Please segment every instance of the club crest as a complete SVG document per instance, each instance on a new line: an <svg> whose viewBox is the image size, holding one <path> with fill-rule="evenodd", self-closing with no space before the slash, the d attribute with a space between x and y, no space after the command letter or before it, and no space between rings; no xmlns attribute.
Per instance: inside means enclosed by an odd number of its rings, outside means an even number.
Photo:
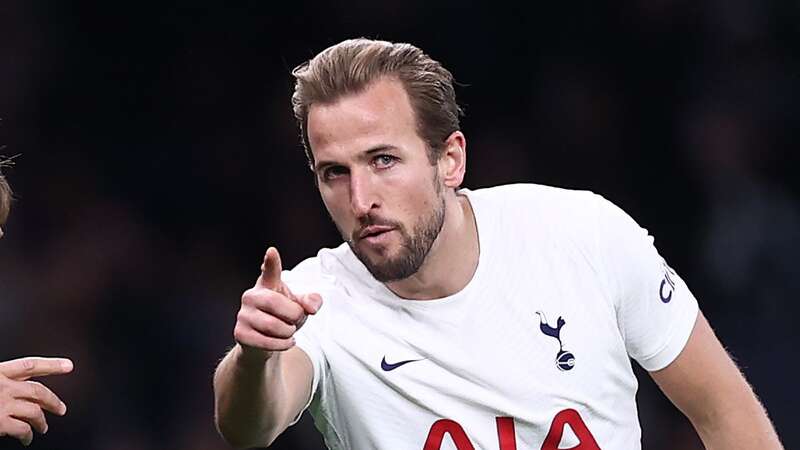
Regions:
<svg viewBox="0 0 800 450"><path fill-rule="evenodd" d="M543 312L537 310L536 314L539 315L540 323L540 330L546 335L557 339L559 343L559 350L556 357L556 365L560 371L570 371L575 365L575 358L573 354L564 348L560 336L562 327L567 323L560 315L558 318L555 327L551 326L548 322L546 317Z"/></svg>

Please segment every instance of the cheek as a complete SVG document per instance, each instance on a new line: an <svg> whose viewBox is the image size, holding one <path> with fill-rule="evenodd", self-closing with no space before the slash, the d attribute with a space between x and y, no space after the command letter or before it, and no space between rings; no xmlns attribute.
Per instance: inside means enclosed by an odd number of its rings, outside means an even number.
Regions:
<svg viewBox="0 0 800 450"><path fill-rule="evenodd" d="M408 186L405 191L406 193L405 198L401 202L405 214L411 217L411 219L415 220L424 215L436 204L436 193L429 181L430 180L423 181L421 180L411 186Z"/></svg>
<svg viewBox="0 0 800 450"><path fill-rule="evenodd" d="M345 198L332 190L328 189L326 193L321 191L321 196L323 203L332 219L333 219L337 226L341 228L349 228L348 217L349 206Z"/></svg>

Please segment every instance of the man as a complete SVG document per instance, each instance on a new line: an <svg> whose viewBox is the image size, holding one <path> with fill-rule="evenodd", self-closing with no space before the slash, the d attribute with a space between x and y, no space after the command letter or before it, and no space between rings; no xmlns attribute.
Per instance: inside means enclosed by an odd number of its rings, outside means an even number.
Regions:
<svg viewBox="0 0 800 450"><path fill-rule="evenodd" d="M34 430L40 433L47 433L48 427L43 411L47 411L62 416L66 413L66 405L49 389L42 384L31 380L31 378L72 372L73 362L64 358L52 358L26 357L0 363L0 436L10 436L18 439L25 447L31 444ZM0 157L0 238L3 234L2 228L8 216L12 197L10 188L2 172L2 168L12 163Z"/></svg>
<svg viewBox="0 0 800 450"><path fill-rule="evenodd" d="M329 448L344 449L626 449L641 448L635 396L637 384L628 357L645 367L668 397L688 416L708 449L782 448L763 408L714 335L685 284L657 254L651 237L622 211L595 194L533 185L512 185L472 191L460 188L466 168L466 138L459 128L459 113L449 71L411 45L359 39L335 44L295 70L294 110L322 200L347 244L324 250L285 273L276 248L268 249L256 285L244 293L233 334L237 343L215 372L216 423L224 438L235 447L267 446L308 407Z"/></svg>

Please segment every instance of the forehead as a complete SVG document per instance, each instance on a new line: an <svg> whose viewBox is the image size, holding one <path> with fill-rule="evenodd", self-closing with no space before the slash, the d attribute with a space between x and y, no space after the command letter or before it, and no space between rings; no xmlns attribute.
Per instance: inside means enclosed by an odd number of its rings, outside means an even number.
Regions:
<svg viewBox="0 0 800 450"><path fill-rule="evenodd" d="M380 144L399 144L390 140L408 139L410 134L416 137L415 118L407 92L400 81L388 78L383 78L370 84L361 92L345 96L333 103L312 105L309 110L308 121L308 135L314 157L319 158L318 152L326 152L344 146L352 149L369 147L381 141Z"/></svg>

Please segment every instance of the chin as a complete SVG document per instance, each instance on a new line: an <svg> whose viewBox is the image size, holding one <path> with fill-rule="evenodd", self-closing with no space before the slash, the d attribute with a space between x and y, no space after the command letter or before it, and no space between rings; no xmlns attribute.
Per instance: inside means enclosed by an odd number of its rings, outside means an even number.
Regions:
<svg viewBox="0 0 800 450"><path fill-rule="evenodd" d="M359 253L365 257L371 265L381 267L390 264L396 255L391 252L387 247L382 247L378 248L370 246L368 247L363 247L359 249Z"/></svg>
<svg viewBox="0 0 800 450"><path fill-rule="evenodd" d="M403 255L393 254L391 256L385 248L380 252L359 250L356 255L372 275L380 282L384 282L396 281L407 278L416 271L410 271Z"/></svg>

